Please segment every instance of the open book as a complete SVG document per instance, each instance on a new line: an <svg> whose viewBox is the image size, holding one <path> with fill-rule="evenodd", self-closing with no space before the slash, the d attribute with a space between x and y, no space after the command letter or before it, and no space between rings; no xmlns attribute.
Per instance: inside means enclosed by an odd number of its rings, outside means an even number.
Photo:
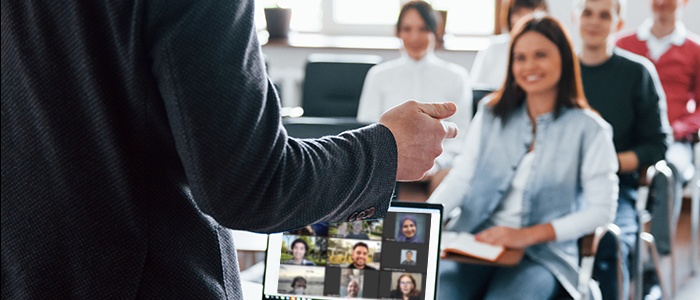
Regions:
<svg viewBox="0 0 700 300"><path fill-rule="evenodd" d="M446 256L450 254L454 254L472 257L479 259L495 262L506 250L504 246L497 246L481 242L475 240L474 235L466 232L456 232L446 231L442 233L441 251L443 251L443 256Z"/></svg>

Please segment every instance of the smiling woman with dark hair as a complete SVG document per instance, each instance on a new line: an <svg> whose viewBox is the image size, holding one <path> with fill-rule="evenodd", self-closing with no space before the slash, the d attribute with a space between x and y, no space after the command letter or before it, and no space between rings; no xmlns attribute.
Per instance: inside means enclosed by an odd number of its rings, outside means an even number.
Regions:
<svg viewBox="0 0 700 300"><path fill-rule="evenodd" d="M514 296L524 299L550 299L562 292L562 287L574 298L579 298L577 269L572 267L578 264L576 239L611 221L616 207L618 179L616 175L618 165L610 126L596 113L590 109L583 94L578 61L567 33L556 19L542 14L535 14L517 22L513 32L506 81L484 108L478 111L466 135L465 146L458 162L428 201L444 203L446 215L459 208L461 212L449 230L473 233L478 241L525 250L525 256L516 267L509 268L463 264L452 261L441 261L439 299L508 299Z"/></svg>

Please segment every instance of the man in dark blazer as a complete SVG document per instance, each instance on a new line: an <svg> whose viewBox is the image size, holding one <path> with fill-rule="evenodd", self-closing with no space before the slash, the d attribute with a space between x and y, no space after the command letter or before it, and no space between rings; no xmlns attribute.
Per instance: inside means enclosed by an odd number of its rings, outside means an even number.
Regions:
<svg viewBox="0 0 700 300"><path fill-rule="evenodd" d="M242 298L234 246L225 227L262 232L290 230L318 221L346 221L382 216L388 207L395 181L420 179L440 152L442 138L456 135L455 126L439 122L455 112L454 104L429 105L410 102L388 111L377 124L333 137L305 141L289 138L280 124L279 102L264 71L253 23L253 1L175 1L77 1L2 0L2 299L74 298L79 299L191 299Z"/></svg>

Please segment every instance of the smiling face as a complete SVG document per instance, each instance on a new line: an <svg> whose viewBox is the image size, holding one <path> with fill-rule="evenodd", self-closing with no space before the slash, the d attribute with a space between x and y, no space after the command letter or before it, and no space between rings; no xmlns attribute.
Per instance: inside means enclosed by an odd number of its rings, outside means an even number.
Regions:
<svg viewBox="0 0 700 300"><path fill-rule="evenodd" d="M366 247L362 246L358 246L354 248L352 255L353 263L355 267L359 269L363 269L365 266L368 254L368 250Z"/></svg>
<svg viewBox="0 0 700 300"><path fill-rule="evenodd" d="M292 249L292 252L294 259L298 261L303 259L305 255L306 251L306 248L304 244L300 242L296 242L298 243L295 243Z"/></svg>
<svg viewBox="0 0 700 300"><path fill-rule="evenodd" d="M578 16L579 25L579 29L584 46L588 48L593 48L606 47L612 39L611 33L618 31L622 26L615 0L584 0Z"/></svg>
<svg viewBox="0 0 700 300"><path fill-rule="evenodd" d="M435 35L426 25L419 13L416 9L408 9L404 14L399 25L398 36L402 41L405 50L409 57L415 60L419 60L427 54L431 45L434 44Z"/></svg>
<svg viewBox="0 0 700 300"><path fill-rule="evenodd" d="M403 235L407 238L411 238L415 236L416 232L416 227L415 223L411 220L409 219L405 219L402 225L402 230L401 228Z"/></svg>
<svg viewBox="0 0 700 300"><path fill-rule="evenodd" d="M347 289L348 293L348 297L357 297L357 296L359 292L359 284L357 281L353 280L351 280L348 285Z"/></svg>
<svg viewBox="0 0 700 300"><path fill-rule="evenodd" d="M515 81L528 95L541 94L552 94L556 95L558 83L561 77L562 65L561 56L556 45L540 33L534 31L530 31L525 33L516 40L513 49L513 54L512 70Z"/></svg>
<svg viewBox="0 0 700 300"><path fill-rule="evenodd" d="M399 278L399 287L402 293L402 294L407 295L411 293L415 288L415 286L412 279L408 275L404 275Z"/></svg>

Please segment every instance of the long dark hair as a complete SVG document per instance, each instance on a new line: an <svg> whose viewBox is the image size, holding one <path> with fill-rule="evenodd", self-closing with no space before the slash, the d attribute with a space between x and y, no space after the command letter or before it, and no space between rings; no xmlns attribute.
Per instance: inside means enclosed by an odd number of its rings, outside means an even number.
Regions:
<svg viewBox="0 0 700 300"><path fill-rule="evenodd" d="M520 9L540 10L543 11L548 12L548 6L545 0L506 0L501 11L501 24L509 30L510 32L515 24L511 24L511 17L514 12Z"/></svg>
<svg viewBox="0 0 700 300"><path fill-rule="evenodd" d="M405 4L401 9L399 15L396 25L396 35L400 32L401 23L404 16L407 11L411 9L415 9L419 14L424 21L425 25L432 33L437 35L437 22L435 13L431 5L423 1L410 1Z"/></svg>
<svg viewBox="0 0 700 300"><path fill-rule="evenodd" d="M515 44L521 36L528 32L533 31L541 34L557 46L561 57L561 76L557 85L557 95L554 110L554 116L558 117L563 107L590 108L584 96L578 59L574 52L569 35L555 18L542 14L536 14L525 18L518 22L511 36L507 77L501 89L495 92L493 100L488 105L493 107L494 113L502 119L505 124L510 115L525 101L525 91L515 82L513 71L513 53Z"/></svg>

